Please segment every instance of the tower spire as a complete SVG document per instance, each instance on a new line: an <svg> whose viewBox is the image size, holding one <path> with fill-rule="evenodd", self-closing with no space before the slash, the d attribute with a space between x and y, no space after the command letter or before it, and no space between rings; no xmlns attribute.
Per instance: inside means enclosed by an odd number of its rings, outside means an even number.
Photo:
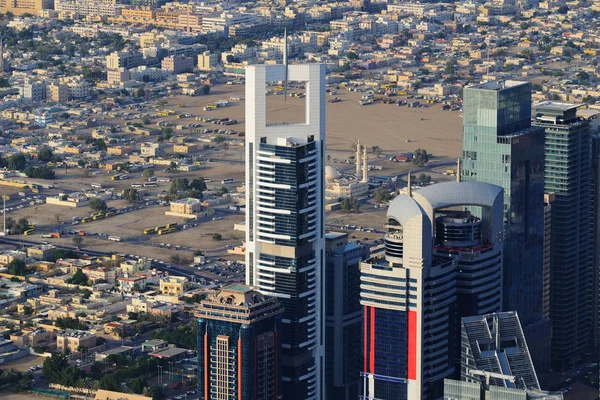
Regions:
<svg viewBox="0 0 600 400"><path fill-rule="evenodd" d="M367 147L365 146L363 146L363 162L362 169L363 167L362 174L362 181L364 182L368 182L368 174L367 155Z"/></svg>
<svg viewBox="0 0 600 400"><path fill-rule="evenodd" d="M284 28L284 41L283 58L283 62L285 70L284 83L284 102L288 101L287 100L288 77L288 45L287 32L287 28Z"/></svg>

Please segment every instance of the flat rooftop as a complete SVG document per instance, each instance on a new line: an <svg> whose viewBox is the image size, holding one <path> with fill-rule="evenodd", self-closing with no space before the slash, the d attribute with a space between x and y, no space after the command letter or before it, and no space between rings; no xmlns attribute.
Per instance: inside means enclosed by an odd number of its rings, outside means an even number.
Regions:
<svg viewBox="0 0 600 400"><path fill-rule="evenodd" d="M496 91L505 89L524 85L528 84L528 82L509 80L502 80L498 81L489 81L481 84L475 85L468 87L471 89L490 90L494 90Z"/></svg>
<svg viewBox="0 0 600 400"><path fill-rule="evenodd" d="M226 286L221 289L228 291L232 291L241 293L245 293L249 292L253 290L253 288L245 285L239 284L231 284L233 285Z"/></svg>
<svg viewBox="0 0 600 400"><path fill-rule="evenodd" d="M583 105L579 104L565 102L549 101L545 101L532 105L535 110L542 109L556 111L566 111L578 108Z"/></svg>

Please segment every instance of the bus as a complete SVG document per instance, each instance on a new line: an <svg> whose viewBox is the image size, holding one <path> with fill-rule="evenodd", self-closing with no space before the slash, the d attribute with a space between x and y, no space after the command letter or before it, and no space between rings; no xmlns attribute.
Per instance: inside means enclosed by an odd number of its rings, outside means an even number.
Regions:
<svg viewBox="0 0 600 400"><path fill-rule="evenodd" d="M152 234L156 232L156 228L146 228L148 229L144 229L143 234L148 235L148 234Z"/></svg>
<svg viewBox="0 0 600 400"><path fill-rule="evenodd" d="M108 211L110 212L106 212L105 217L109 217L115 215L115 212L113 211Z"/></svg>
<svg viewBox="0 0 600 400"><path fill-rule="evenodd" d="M120 180L121 176L123 176L123 174L116 174L112 176L111 179L111 180L115 181L113 180Z"/></svg>
<svg viewBox="0 0 600 400"><path fill-rule="evenodd" d="M166 227L167 228L174 228L178 226L178 223L169 223L171 224L167 224Z"/></svg>
<svg viewBox="0 0 600 400"><path fill-rule="evenodd" d="M103 187L103 185L98 183L92 183L91 186L93 188L97 188L102 189Z"/></svg>
<svg viewBox="0 0 600 400"><path fill-rule="evenodd" d="M174 228L170 228L162 229L158 231L158 235L162 235L175 232L176 230L176 228L172 227Z"/></svg>
<svg viewBox="0 0 600 400"><path fill-rule="evenodd" d="M82 218L80 222L84 223L89 222L93 220L93 217L85 217L83 218Z"/></svg>
<svg viewBox="0 0 600 400"><path fill-rule="evenodd" d="M99 213L99 214L92 217L93 220L97 220L102 219L106 216L105 215L104 213Z"/></svg>
<svg viewBox="0 0 600 400"><path fill-rule="evenodd" d="M119 242L123 241L122 240L120 237L112 236L111 236L107 239L109 240Z"/></svg>
<svg viewBox="0 0 600 400"><path fill-rule="evenodd" d="M27 236L33 234L35 232L35 228L31 229L29 229L24 231L23 234L25 236Z"/></svg>
<svg viewBox="0 0 600 400"><path fill-rule="evenodd" d="M143 187L157 187L158 185L157 183L153 182L147 182L149 183L145 183L144 182Z"/></svg>
<svg viewBox="0 0 600 400"><path fill-rule="evenodd" d="M139 188L143 187L142 184L138 183L133 183L132 182L131 187L135 188Z"/></svg>
<svg viewBox="0 0 600 400"><path fill-rule="evenodd" d="M220 182L223 184L226 184L233 183L234 180L230 178L226 179L224 179Z"/></svg>
<svg viewBox="0 0 600 400"><path fill-rule="evenodd" d="M167 226L165 225L161 226L157 226L155 229L156 232L158 232L158 231L163 229L167 229Z"/></svg>

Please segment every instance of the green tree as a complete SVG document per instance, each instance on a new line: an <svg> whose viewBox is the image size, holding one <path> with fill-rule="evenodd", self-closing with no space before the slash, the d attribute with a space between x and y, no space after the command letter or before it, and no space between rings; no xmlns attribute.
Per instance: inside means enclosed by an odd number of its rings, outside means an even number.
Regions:
<svg viewBox="0 0 600 400"><path fill-rule="evenodd" d="M49 147L45 147L39 151L37 155L37 159L40 161L47 162L51 161L53 157L53 153L51 148Z"/></svg>
<svg viewBox="0 0 600 400"><path fill-rule="evenodd" d="M94 198L90 201L89 205L92 210L97 211L105 211L109 208L108 207L105 201L99 198Z"/></svg>
<svg viewBox="0 0 600 400"><path fill-rule="evenodd" d="M18 259L13 259L8 265L8 273L12 275L21 276L25 276L28 272L25 261Z"/></svg>
<svg viewBox="0 0 600 400"><path fill-rule="evenodd" d="M382 151L380 147L381 146L372 146L371 148L371 152L374 154L376 154L377 158L381 158L380 157L382 153Z"/></svg>
<svg viewBox="0 0 600 400"><path fill-rule="evenodd" d="M222 235L218 233L216 233L212 235L212 239L216 241L218 241L222 240Z"/></svg>
<svg viewBox="0 0 600 400"><path fill-rule="evenodd" d="M24 170L26 163L26 158L24 154L22 153L18 153L14 154L8 158L8 166L7 164L8 169L13 170L17 170L21 171Z"/></svg>
<svg viewBox="0 0 600 400"><path fill-rule="evenodd" d="M184 192L188 190L190 186L189 185L189 180L186 178L176 178L171 182L170 193L175 194L180 192Z"/></svg>
<svg viewBox="0 0 600 400"><path fill-rule="evenodd" d="M358 200L350 197L345 198L341 199L340 204L341 209L347 212L354 212L358 213L360 208L360 204Z"/></svg>
<svg viewBox="0 0 600 400"><path fill-rule="evenodd" d="M2 88L6 88L10 87L10 83L9 82L6 78L0 77L0 87Z"/></svg>
<svg viewBox="0 0 600 400"><path fill-rule="evenodd" d="M420 174L418 180L423 184L428 184L431 180L431 176L426 174Z"/></svg>
<svg viewBox="0 0 600 400"><path fill-rule="evenodd" d="M350 60L357 60L359 58L357 54L355 52L349 51L348 53L347 51L346 57Z"/></svg>
<svg viewBox="0 0 600 400"><path fill-rule="evenodd" d="M214 138L214 142L217 144L221 144L225 142L226 138L223 136L221 135L219 135Z"/></svg>
<svg viewBox="0 0 600 400"><path fill-rule="evenodd" d="M84 274L81 268L79 268L73 275L72 277L64 281L69 284L80 285L87 285L88 280L88 276Z"/></svg>
<svg viewBox="0 0 600 400"><path fill-rule="evenodd" d="M150 177L154 176L155 172L154 169L145 169L143 173L143 176L146 177Z"/></svg>
<svg viewBox="0 0 600 400"><path fill-rule="evenodd" d="M79 247L81 246L84 240L83 236L78 235L74 235L72 238L72 243Z"/></svg>
<svg viewBox="0 0 600 400"><path fill-rule="evenodd" d="M423 167L429 160L429 155L425 149L416 149L412 161L415 164L419 167Z"/></svg>
<svg viewBox="0 0 600 400"><path fill-rule="evenodd" d="M128 384L128 388L129 388L131 392L138 394L142 394L142 393L147 386L147 380L142 377L137 377L137 378L133 380Z"/></svg>
<svg viewBox="0 0 600 400"><path fill-rule="evenodd" d="M392 197L389 191L383 188L377 188L374 192L374 198L377 203L387 203L391 198Z"/></svg>
<svg viewBox="0 0 600 400"><path fill-rule="evenodd" d="M204 95L208 95L210 93L211 87L208 85L203 85L201 89L201 93Z"/></svg>
<svg viewBox="0 0 600 400"><path fill-rule="evenodd" d="M132 189L128 188L123 190L123 199L127 201L128 203L132 204L138 202L140 197L139 193L136 189Z"/></svg>
<svg viewBox="0 0 600 400"><path fill-rule="evenodd" d="M189 189L195 190L201 192L207 190L207 187L204 178L195 178L197 179L193 179L189 185Z"/></svg>

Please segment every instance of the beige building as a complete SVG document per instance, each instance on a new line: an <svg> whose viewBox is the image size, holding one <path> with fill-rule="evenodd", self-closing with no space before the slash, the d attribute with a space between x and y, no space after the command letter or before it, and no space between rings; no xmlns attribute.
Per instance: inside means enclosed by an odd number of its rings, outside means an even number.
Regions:
<svg viewBox="0 0 600 400"><path fill-rule="evenodd" d="M186 72L191 72L194 67L194 59L183 56L177 55L173 55L163 59L161 65L161 69L169 71L175 74Z"/></svg>
<svg viewBox="0 0 600 400"><path fill-rule="evenodd" d="M56 252L56 247L52 245L41 245L27 248L27 256L34 259L39 260L48 260L52 255L53 257L55 250Z"/></svg>
<svg viewBox="0 0 600 400"><path fill-rule="evenodd" d="M189 286L189 282L187 278L179 276L170 276L164 279L161 279L160 284L160 291L162 294L179 296L180 295L187 290Z"/></svg>
<svg viewBox="0 0 600 400"><path fill-rule="evenodd" d="M172 213L183 214L191 215L200 212L202 208L200 199L190 198L186 198L170 202L170 210Z"/></svg>
<svg viewBox="0 0 600 400"><path fill-rule="evenodd" d="M152 397L145 396L136 394L126 394L126 393L110 391L101 389L97 391L95 396L95 400L152 400Z"/></svg>
<svg viewBox="0 0 600 400"><path fill-rule="evenodd" d="M109 85L118 86L122 83L127 81L131 78L130 77L129 71L124 68L119 68L115 70L108 70L107 73L107 82Z"/></svg>
<svg viewBox="0 0 600 400"><path fill-rule="evenodd" d="M216 67L218 60L217 55L213 53L212 55L210 51L206 51L201 54L198 55L198 60L197 62L199 71L211 71L213 67L214 68Z"/></svg>
<svg viewBox="0 0 600 400"><path fill-rule="evenodd" d="M22 331L11 334L10 337L16 347L33 347L38 345L49 344L54 340L55 336L55 332L42 329L37 329L33 330L23 329Z"/></svg>
<svg viewBox="0 0 600 400"><path fill-rule="evenodd" d="M86 331L74 330L67 330L69 331L57 333L56 341L57 345L57 350L64 352L67 348L73 353L78 352L77 348L80 346L84 346L88 348L92 348L96 346L96 335L92 333Z"/></svg>
<svg viewBox="0 0 600 400"><path fill-rule="evenodd" d="M140 147L140 155L143 157L158 157L163 155L163 147L158 143L142 143Z"/></svg>
<svg viewBox="0 0 600 400"><path fill-rule="evenodd" d="M15 15L20 15L28 13L36 15L43 10L54 9L53 0L0 0L0 12L3 13L11 12Z"/></svg>
<svg viewBox="0 0 600 400"><path fill-rule="evenodd" d="M68 85L64 84L59 84L53 83L48 86L47 95L50 101L58 103L63 103L69 101L69 89Z"/></svg>

